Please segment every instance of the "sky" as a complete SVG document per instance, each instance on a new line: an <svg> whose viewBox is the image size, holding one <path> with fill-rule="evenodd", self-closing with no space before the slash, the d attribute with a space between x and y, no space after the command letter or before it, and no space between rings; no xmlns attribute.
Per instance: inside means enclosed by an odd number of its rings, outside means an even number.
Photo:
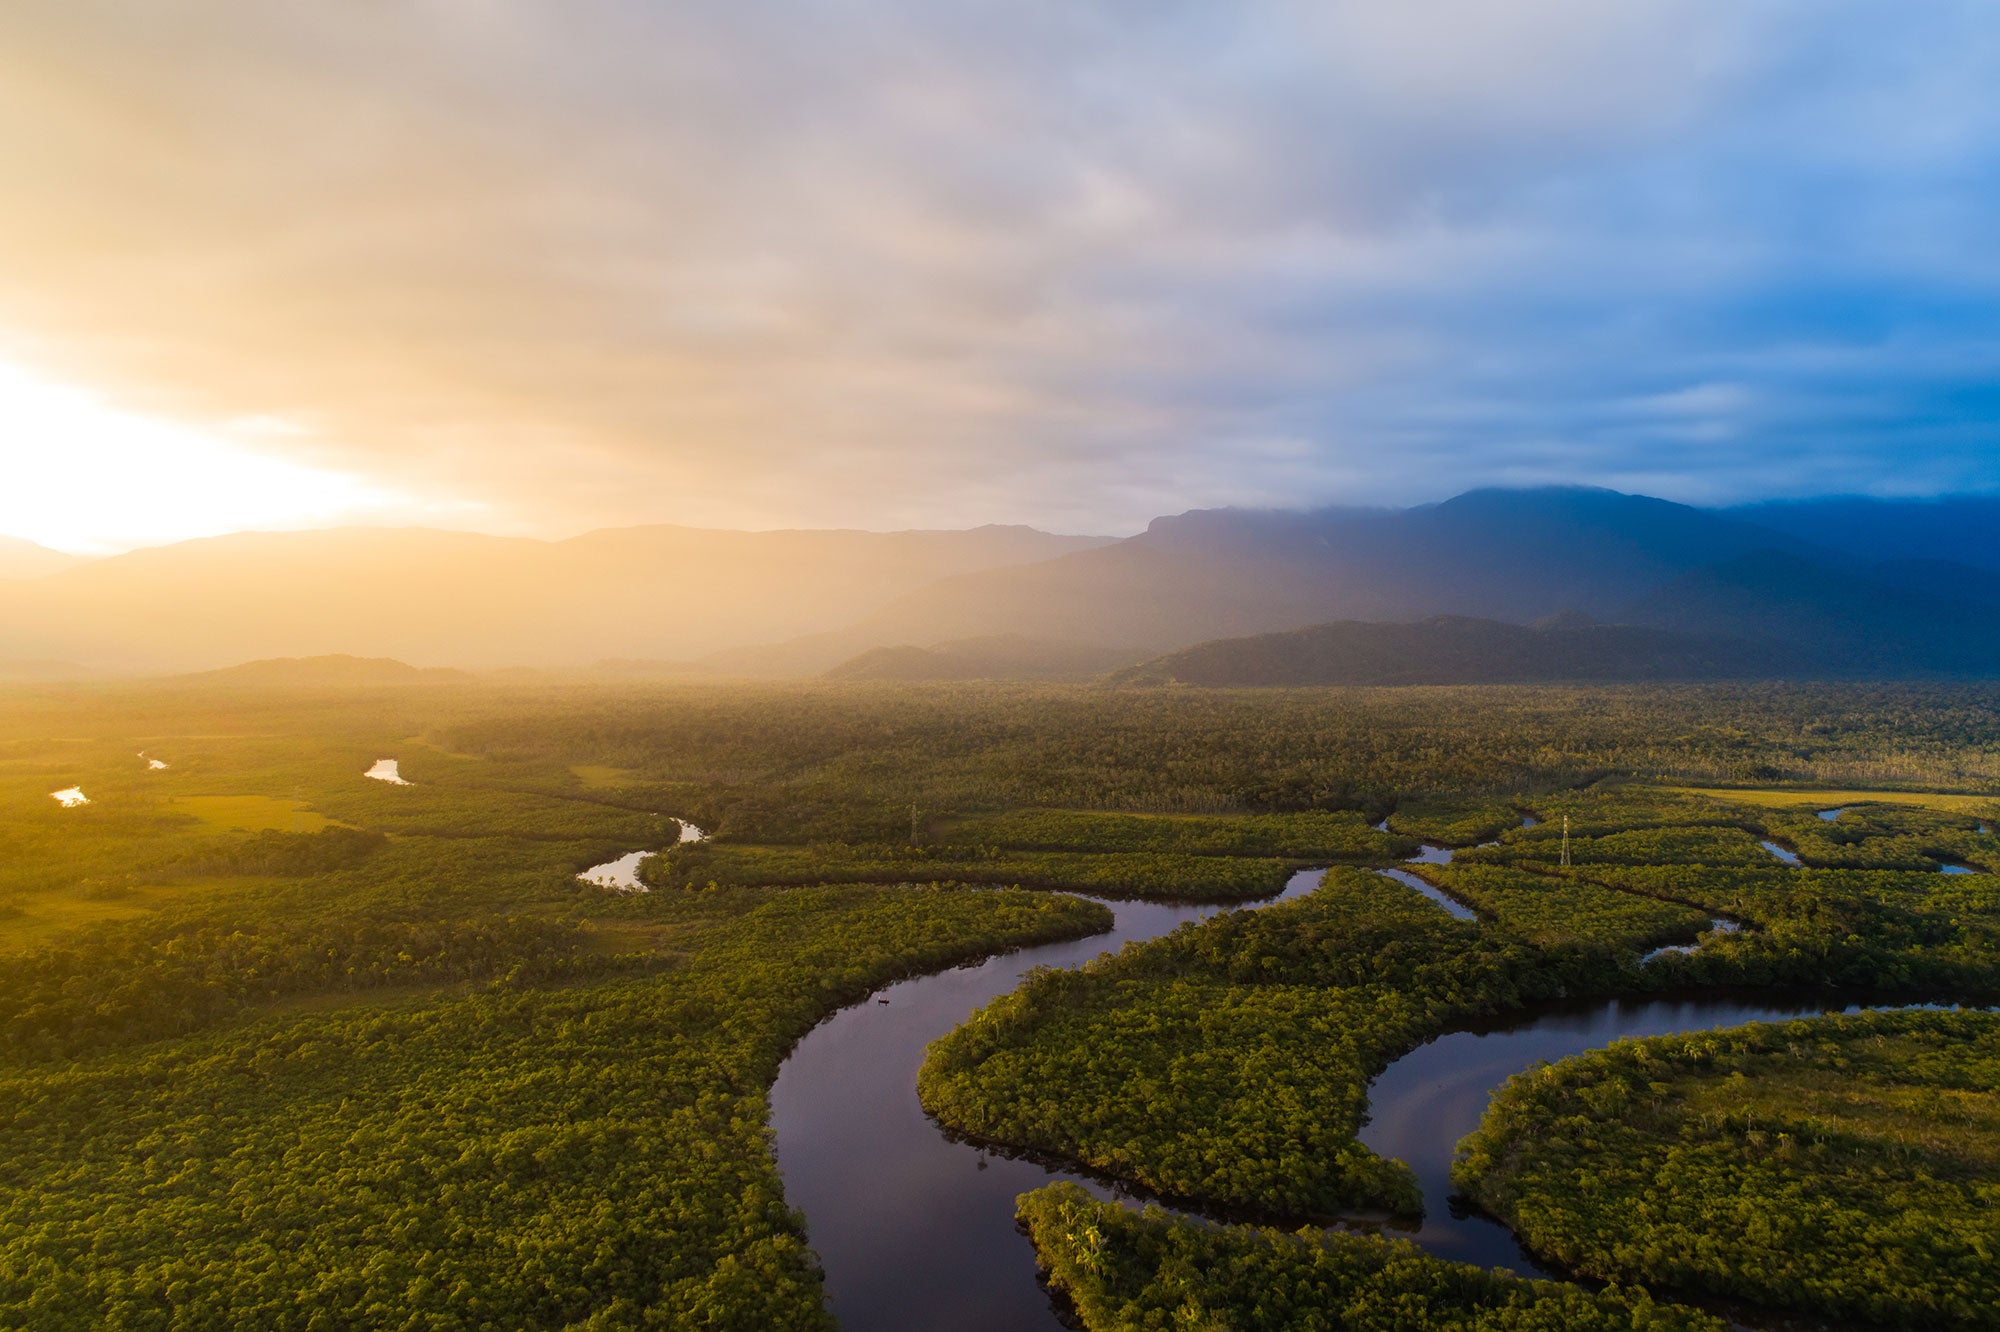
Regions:
<svg viewBox="0 0 2000 1332"><path fill-rule="evenodd" d="M1001 0L412 0L366 5L304 0L33 0L0 8L0 531L80 552L244 528L405 522L550 536L645 521L728 527L956 527L994 521L1117 534L1191 506L1427 502L1481 484L1592 483L1701 503L1834 493L1927 494L2000 488L2000 19L1986 3L1411 0L1411 4Z"/></svg>

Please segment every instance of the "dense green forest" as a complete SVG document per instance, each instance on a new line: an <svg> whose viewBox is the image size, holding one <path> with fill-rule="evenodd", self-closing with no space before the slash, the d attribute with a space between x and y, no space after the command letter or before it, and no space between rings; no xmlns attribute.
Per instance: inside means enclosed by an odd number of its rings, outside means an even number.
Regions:
<svg viewBox="0 0 2000 1332"><path fill-rule="evenodd" d="M1543 826L1509 833L1472 863L1421 867L1427 878L1480 913L1478 922L1454 921L1396 883L1360 870L1333 871L1309 898L1188 928L1071 972L1046 973L990 1005L934 1047L918 1085L929 1110L963 1133L1047 1153L1123 1177L1163 1195L1294 1221L1357 1207L1413 1208L1413 1185L1354 1141L1369 1079L1394 1056L1441 1030L1543 1001L1710 985L1838 983L1883 990L2000 995L2000 898L1984 877L1688 864L1605 871L1595 864L1564 870L1537 859L1557 841ZM1606 819L1613 808L1664 816L1679 805L1642 790L1613 790L1573 802ZM1756 844L1738 830L1697 826L1623 834L1683 852L1721 831ZM1753 926L1735 935L1706 934L1712 912L1731 911ZM1656 945L1705 937L1696 953L1644 959Z"/></svg>
<svg viewBox="0 0 2000 1332"><path fill-rule="evenodd" d="M1011 946L1104 928L1103 909L1060 893L1233 900L1269 895L1300 865L1339 865L1308 898L1223 916L1075 972L1038 976L939 1044L922 1087L939 1118L976 1136L1086 1162L1167 1196L1291 1222L1355 1206L1414 1207L1409 1172L1354 1142L1372 1071L1435 1031L1548 1000L1716 985L1844 985L1971 996L2000 991L2000 907L1987 874L1939 874L1941 864L2000 869L2000 692L1968 685L1123 692L1051 686L550 687L464 680L385 687L232 689L196 684L15 688L0 694L0 1075L10 1150L0 1168L0 1324L57 1327L821 1326L817 1271L768 1153L765 1094L785 1049L816 1020L885 981ZM1440 1327L1474 1303L1500 1327L1587 1313L1605 1326L1704 1326L1638 1301L1508 1283L1358 1239L1350 1247L1135 1222L1117 1243L1179 1264L1169 1286L1241 1327L1337 1325L1253 1315L1232 1302L1257 1281L1320 1293L1353 1320L1419 1307ZM1414 867L1479 913L1462 923L1380 874L1430 840L1463 847L1453 864ZM1160 1299L1142 1259L1080 1307L1105 1328ZM578 881L582 868L643 848L648 892L621 894ZM1837 821L1764 793L1804 785L1845 790ZM397 758L406 787L361 776L382 757ZM1189 1277L1206 1245L1218 1257L1213 1291ZM1650 948L1700 937L1700 950L1643 961ZM1711 914L1742 922L1738 935L1703 934ZM74 785L91 803L66 809L49 796ZM680 818L713 834L683 845Z"/></svg>
<svg viewBox="0 0 2000 1332"><path fill-rule="evenodd" d="M1534 953L1444 914L1400 885L1364 871L1341 869L1307 898L1181 930L1076 970L1046 972L977 1014L933 1047L918 1084L925 1106L943 1122L975 1137L1038 1149L1123 1176L1165 1196L1218 1203L1253 1214L1300 1219L1356 1208L1417 1209L1415 1182L1405 1167L1376 1157L1353 1139L1365 1107L1366 1081L1391 1055L1454 1020L1609 984L1611 963L1576 952L1543 972Z"/></svg>
<svg viewBox="0 0 2000 1332"><path fill-rule="evenodd" d="M1991 1328L2000 1296L2000 1014L1916 1011L1863 1014L1632 1042L1516 1077L1496 1099L1455 1170L1459 1186L1514 1227L1533 1248L1578 1271L1607 1279L1655 1282L1833 1318L1910 1328Z"/></svg>
<svg viewBox="0 0 2000 1332"><path fill-rule="evenodd" d="M1301 1332L1442 1332L1447 1329L1505 1332L1721 1332L1727 1323L1689 1308L1654 1302L1644 1290L1613 1287L1594 1294L1564 1283L1530 1280L1428 1257L1412 1244L1324 1232L1208 1226L1152 1209L1140 1216L1117 1205L1100 1203L1075 1184L1057 1184L1022 1197L1019 1215L1048 1267L1049 1280L1089 1329L1290 1329Z"/></svg>

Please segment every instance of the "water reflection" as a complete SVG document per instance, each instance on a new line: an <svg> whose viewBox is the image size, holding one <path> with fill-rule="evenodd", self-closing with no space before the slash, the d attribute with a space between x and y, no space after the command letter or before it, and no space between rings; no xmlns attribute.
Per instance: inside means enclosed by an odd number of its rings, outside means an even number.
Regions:
<svg viewBox="0 0 2000 1332"><path fill-rule="evenodd" d="M582 871L577 877L583 881L624 893L646 893L650 889L637 877L640 866L653 852L639 850Z"/></svg>
<svg viewBox="0 0 2000 1332"><path fill-rule="evenodd" d="M1796 866L1800 864L1800 857L1794 852L1771 840L1761 840L1760 845L1772 855L1787 865Z"/></svg>
<svg viewBox="0 0 2000 1332"><path fill-rule="evenodd" d="M815 1027L787 1059L771 1092L771 1121L787 1202L804 1211L810 1242L823 1263L832 1311L847 1328L1012 1332L1060 1327L1038 1282L1032 1245L1014 1229L1014 1198L1069 1172L951 1140L924 1114L914 1089L926 1046L965 1020L974 1009L1015 988L1031 967L1074 967L1106 951L1215 915L1223 907L1106 901L1116 918L1109 934L1028 949L888 987ZM1319 885L1320 870L1296 874L1276 901L1299 897ZM1102 1198L1113 1194L1102 1182L1082 1181Z"/></svg>
<svg viewBox="0 0 2000 1332"><path fill-rule="evenodd" d="M639 876L640 865L655 852L643 849L628 853L615 859L586 869L576 876L583 881L623 893L648 893L649 889ZM704 841L709 834L689 821L676 819L679 828L676 842L683 844Z"/></svg>
<svg viewBox="0 0 2000 1332"><path fill-rule="evenodd" d="M1420 894L1444 910L1457 920L1476 920L1478 915L1474 911L1410 871L1395 869L1383 869L1376 872Z"/></svg>
<svg viewBox="0 0 2000 1332"><path fill-rule="evenodd" d="M1862 1005L1815 999L1780 1000L1706 996L1693 998L1613 1001L1547 1013L1510 1027L1445 1034L1395 1061L1369 1088L1369 1120L1358 1137L1379 1155L1401 1159L1414 1169L1423 1192L1424 1216L1418 1228L1400 1233L1441 1256L1486 1266L1504 1266L1526 1275L1556 1275L1529 1259L1509 1229L1456 1203L1449 1175L1458 1142L1475 1128L1495 1091L1511 1076L1534 1066L1601 1048L1618 1038L1666 1035L1828 1013L1861 1011Z"/></svg>

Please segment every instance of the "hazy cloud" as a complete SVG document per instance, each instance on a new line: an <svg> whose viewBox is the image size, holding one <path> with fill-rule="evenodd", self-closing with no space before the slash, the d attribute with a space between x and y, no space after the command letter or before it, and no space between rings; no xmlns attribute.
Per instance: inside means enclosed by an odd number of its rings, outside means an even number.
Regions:
<svg viewBox="0 0 2000 1332"><path fill-rule="evenodd" d="M2000 29L1986 6L1557 0L1384 4L1006 3L407 0L394 6L287 2L133 5L53 0L0 13L0 331L39 368L184 422L264 422L257 448L413 493L494 506L495 521L560 530L620 522L893 526L1024 520L1073 529L1122 529L1192 504L1432 499L1477 482L1595 481L1701 500L1826 491L1994 487L2000 162Z"/></svg>

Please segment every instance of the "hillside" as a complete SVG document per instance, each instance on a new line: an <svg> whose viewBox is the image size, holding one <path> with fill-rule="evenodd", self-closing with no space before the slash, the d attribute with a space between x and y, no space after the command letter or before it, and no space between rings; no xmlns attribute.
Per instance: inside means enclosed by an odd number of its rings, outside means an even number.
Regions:
<svg viewBox="0 0 2000 1332"><path fill-rule="evenodd" d="M1414 623L1336 622L1292 631L1210 641L1114 673L1111 682L1126 685L1181 684L1219 686L1398 685L1710 679L1769 676L1796 670L1801 663L1780 646L1622 625L1603 625L1574 612L1527 626L1466 617L1438 616Z"/></svg>
<svg viewBox="0 0 2000 1332"><path fill-rule="evenodd" d="M913 681L945 681L978 679L1081 680L1130 663L1133 655L1129 651L1005 635L935 644L929 647L903 645L871 649L825 672L823 678L838 680Z"/></svg>
<svg viewBox="0 0 2000 1332"><path fill-rule="evenodd" d="M1042 563L951 577L901 599L856 627L878 644L953 639L1008 633L1161 652L1219 638L1342 620L1393 621L1455 614L1521 622L1572 608L1606 618L1654 588L1695 569L1764 549L1807 550L1794 538L1683 505L1603 490L1473 491L1444 503L1406 510L1330 509L1311 512L1208 510L1159 519L1133 539Z"/></svg>
<svg viewBox="0 0 2000 1332"><path fill-rule="evenodd" d="M230 667L177 677L176 682L202 686L215 685L254 688L321 687L373 687L462 681L470 678L467 672L445 668L420 668L389 658L359 658L341 653L309 658L280 658L248 662Z"/></svg>
<svg viewBox="0 0 2000 1332"><path fill-rule="evenodd" d="M24 539L0 535L0 579L38 578L87 563L83 558L48 548Z"/></svg>
<svg viewBox="0 0 2000 1332"><path fill-rule="evenodd" d="M188 671L248 660L345 654L481 669L521 667L632 676L888 679L1079 678L1199 644L1334 624L1409 624L1442 616L1520 625L1570 609L1618 625L1766 645L1756 650L1599 636L1552 648L1550 639L1492 645L1506 663L1452 662L1452 644L1413 639L1404 647L1458 678L1674 678L1703 672L1978 675L2000 671L2000 557L1984 553L1981 524L1998 500L1819 501L1718 512L1603 489L1480 490L1416 509L1200 510L1158 519L1129 540L1056 536L1017 526L954 532L729 532L662 526L600 531L559 543L409 528L242 534L135 552L26 579L0 579L0 659L73 662L97 671ZM1352 629L1323 668L1343 677L1385 678L1403 668L1364 660L1388 631Z"/></svg>
<svg viewBox="0 0 2000 1332"><path fill-rule="evenodd" d="M1869 567L1842 566L1765 552L1694 571L1655 590L1629 608L1630 621L1670 631L1726 634L1790 645L1818 674L1892 677L1913 675L1992 676L2000 674L2000 580L1982 570L1938 562L1899 562Z"/></svg>
<svg viewBox="0 0 2000 1332"><path fill-rule="evenodd" d="M2000 531L2000 496L1948 496L1932 499L1894 500L1848 497L1756 504L1722 511L1725 516L1830 549L1864 564L1897 561L1942 561L2000 572L2000 545L1994 538Z"/></svg>

